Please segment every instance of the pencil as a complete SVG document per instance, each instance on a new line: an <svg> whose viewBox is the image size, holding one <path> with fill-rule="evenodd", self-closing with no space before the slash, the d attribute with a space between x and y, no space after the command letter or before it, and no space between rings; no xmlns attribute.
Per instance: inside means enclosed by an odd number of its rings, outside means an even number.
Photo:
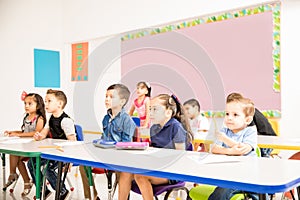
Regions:
<svg viewBox="0 0 300 200"><path fill-rule="evenodd" d="M37 148L62 148L59 146L51 145L53 146L40 146Z"/></svg>

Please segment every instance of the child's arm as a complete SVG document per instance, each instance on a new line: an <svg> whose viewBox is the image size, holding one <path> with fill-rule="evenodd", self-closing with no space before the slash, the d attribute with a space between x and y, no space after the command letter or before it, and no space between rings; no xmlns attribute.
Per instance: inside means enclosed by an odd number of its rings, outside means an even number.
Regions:
<svg viewBox="0 0 300 200"><path fill-rule="evenodd" d="M175 143L175 149L178 150L185 150L185 143Z"/></svg>
<svg viewBox="0 0 300 200"><path fill-rule="evenodd" d="M69 135L68 137L67 135L67 140L76 141L76 135Z"/></svg>
<svg viewBox="0 0 300 200"><path fill-rule="evenodd" d="M20 134L23 132L21 131L6 131L8 130L4 131L4 135L7 136L19 136L16 134Z"/></svg>
<svg viewBox="0 0 300 200"><path fill-rule="evenodd" d="M37 120L35 131L29 132L21 132L13 134L13 136L26 137L33 137L33 136L36 132L40 132L43 129L44 125L44 119L41 117L40 116Z"/></svg>
<svg viewBox="0 0 300 200"><path fill-rule="evenodd" d="M148 101L150 100L146 101L145 108L145 115L146 117L144 125L142 128L148 128L148 127L150 120L150 111L149 113L150 107L150 101Z"/></svg>
<svg viewBox="0 0 300 200"><path fill-rule="evenodd" d="M252 151L252 146L251 146L248 144L242 143L238 143L240 144L234 145L234 146L230 148L226 148L216 144L213 145L212 149L212 153L219 154L231 155L235 155L239 156L247 154L251 151Z"/></svg>
<svg viewBox="0 0 300 200"><path fill-rule="evenodd" d="M45 139L47 137L49 130L49 128L43 128L40 132L36 132L33 136L33 138L37 141Z"/></svg>
<svg viewBox="0 0 300 200"><path fill-rule="evenodd" d="M222 142L226 144L227 146L232 147L239 144L239 143L229 137L225 135L225 133L217 131L215 132L217 140Z"/></svg>
<svg viewBox="0 0 300 200"><path fill-rule="evenodd" d="M61 125L62 129L63 129L66 136L67 140L76 141L76 136L75 125L72 119L67 117L62 120Z"/></svg>

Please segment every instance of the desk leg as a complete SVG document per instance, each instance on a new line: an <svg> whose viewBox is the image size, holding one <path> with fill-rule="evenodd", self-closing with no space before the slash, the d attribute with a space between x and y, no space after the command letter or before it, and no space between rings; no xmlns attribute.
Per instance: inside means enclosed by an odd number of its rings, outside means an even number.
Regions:
<svg viewBox="0 0 300 200"><path fill-rule="evenodd" d="M91 167L84 166L85 171L88 178L90 189L90 191L91 199L95 198L94 197L93 182L92 171Z"/></svg>
<svg viewBox="0 0 300 200"><path fill-rule="evenodd" d="M35 181L36 185L36 200L39 200L41 197L41 170L40 172L41 168L41 157L39 156L37 157L36 158L36 169L35 167L36 173Z"/></svg>
<svg viewBox="0 0 300 200"><path fill-rule="evenodd" d="M3 152L1 155L2 160L3 174L3 188L5 186L6 182L5 183L6 179L6 175L5 168L6 164L5 155Z"/></svg>
<svg viewBox="0 0 300 200"><path fill-rule="evenodd" d="M259 200L268 200L268 195L266 194L259 194Z"/></svg>
<svg viewBox="0 0 300 200"><path fill-rule="evenodd" d="M60 198L61 184L62 173L63 167L63 162L58 162L58 171L56 184L56 188L55 199L58 200Z"/></svg>

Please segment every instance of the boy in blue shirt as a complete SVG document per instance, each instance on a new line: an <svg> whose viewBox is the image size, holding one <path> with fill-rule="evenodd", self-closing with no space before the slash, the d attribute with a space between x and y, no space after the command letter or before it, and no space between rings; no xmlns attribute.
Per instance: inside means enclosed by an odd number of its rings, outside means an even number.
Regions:
<svg viewBox="0 0 300 200"><path fill-rule="evenodd" d="M247 126L252 122L255 110L253 102L250 99L238 97L240 98L233 98L229 100L227 99L225 111L225 116L224 121L225 127L221 129L221 131L216 133L217 140L211 149L212 153L221 154L241 156L256 156L257 138L257 131L255 126ZM209 200L228 200L236 193L241 192L234 189L217 187L211 195L209 196ZM257 199L257 194L250 194L253 200Z"/></svg>
<svg viewBox="0 0 300 200"><path fill-rule="evenodd" d="M75 125L73 121L63 110L67 102L67 98L63 91L48 89L45 99L45 108L48 113L51 113L51 117L42 131L34 134L34 139L38 141L44 139L48 137L56 139L64 139L69 140L76 141ZM58 167L58 161L50 160L46 172L46 177L50 184L52 189L56 190L56 185L57 175L56 170ZM36 161L33 157L27 165L31 175L35 182L35 174L34 165ZM66 189L65 184L63 184L60 193L60 200L64 200L68 198L70 192ZM45 195L46 200L51 194L50 190L46 186ZM41 166L46 165L49 160L41 159Z"/></svg>
<svg viewBox="0 0 300 200"><path fill-rule="evenodd" d="M121 84L113 84L107 88L105 100L105 105L107 109L107 113L104 117L102 123L103 127L103 131L101 139L108 141L123 142L131 142L136 128L136 126L129 114L125 111L124 107L128 101L130 96L130 91L125 85ZM83 184L84 188L84 194L85 198L91 199L90 197L90 193L88 181L84 168L80 165L80 170ZM93 199L100 199L97 196L97 192L94 186L94 195Z"/></svg>

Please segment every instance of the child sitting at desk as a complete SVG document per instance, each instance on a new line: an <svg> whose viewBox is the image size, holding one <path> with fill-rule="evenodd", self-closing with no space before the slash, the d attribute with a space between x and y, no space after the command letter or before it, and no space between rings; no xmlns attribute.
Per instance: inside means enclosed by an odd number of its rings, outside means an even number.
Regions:
<svg viewBox="0 0 300 200"><path fill-rule="evenodd" d="M193 135L190 129L189 123L182 106L179 102L176 96L172 95L162 94L153 98L150 102L150 119L153 124L150 130L151 144L153 147L185 150L193 139ZM134 178L142 194L144 200L153 200L153 195L152 184L172 184L176 183L176 180L170 180L166 178L161 178L155 177L136 174L125 173L121 173L119 181L119 195L118 200L127 200L131 187L131 183Z"/></svg>
<svg viewBox="0 0 300 200"><path fill-rule="evenodd" d="M108 141L123 142L128 142L132 141L132 139L136 126L134 122L129 115L125 110L124 107L128 101L130 95L130 91L125 85L121 84L113 84L107 88L105 100L105 105L108 110L102 122L103 127L103 131L101 139ZM83 166L80 166L80 171L84 188L84 195L86 199L90 199L90 193L88 181L85 171ZM97 192L94 186L94 195L93 199L100 199L97 196Z"/></svg>
<svg viewBox="0 0 300 200"><path fill-rule="evenodd" d="M194 134L195 138L197 138L197 135L203 133L207 133L209 129L209 122L207 118L200 113L200 103L195 99L190 99L183 103L184 108L189 119L189 122L192 130ZM210 148L206 147L203 143L195 143L194 146L194 150L197 151L200 146L200 151L205 151L209 149Z"/></svg>
<svg viewBox="0 0 300 200"><path fill-rule="evenodd" d="M232 98L226 102L225 114L224 123L226 127L222 128L221 131L216 133L217 139L211 150L212 153L221 154L241 156L256 156L257 138L257 131L255 126L247 126L252 122L254 114L254 106L253 102L249 99L245 98ZM217 187L211 195L210 194L209 200L228 200L238 191L234 189ZM257 199L257 195L251 194L252 199Z"/></svg>
<svg viewBox="0 0 300 200"><path fill-rule="evenodd" d="M249 125L250 126L256 125L258 135L267 135L276 136L276 134L268 120L256 107L254 115L253 120ZM260 148L262 158L263 157L270 157L270 155L273 150L274 149L266 148ZM227 96L227 101L231 101L231 99L242 98L243 98L242 94L233 92L235 93L232 93Z"/></svg>
<svg viewBox="0 0 300 200"><path fill-rule="evenodd" d="M23 120L22 131L5 131L5 135L6 134L10 136L25 137L32 137L35 132L42 130L46 122L45 107L43 99L39 94L34 93L30 93L25 95L24 100L24 105L26 114ZM16 172L16 168L18 168L23 178L24 182L24 189L21 195L26 197L30 192L33 185L32 180L30 180L25 164L23 161L24 157L19 156L15 155L10 155L9 159L10 163L10 173L8 181L4 187L5 189L12 184L18 179L18 175Z"/></svg>
<svg viewBox="0 0 300 200"><path fill-rule="evenodd" d="M45 107L47 112L52 114L51 115L50 119L43 130L34 134L34 139L38 141L47 138L45 137L50 137L56 139L62 139L76 141L75 125L73 121L63 110L67 102L67 98L63 91L48 89L45 100ZM50 160L49 161L48 166L46 172L46 177L50 184L52 189L56 189L57 174L55 170L58 168L58 161ZM36 161L33 157L28 163L28 168L34 181L35 181L35 173L34 166ZM66 199L69 195L69 191L66 189L65 184L63 184L60 193L60 200ZM45 200L51 195L51 191L46 187L45 194ZM43 159L41 159L41 166L46 165L49 160Z"/></svg>

